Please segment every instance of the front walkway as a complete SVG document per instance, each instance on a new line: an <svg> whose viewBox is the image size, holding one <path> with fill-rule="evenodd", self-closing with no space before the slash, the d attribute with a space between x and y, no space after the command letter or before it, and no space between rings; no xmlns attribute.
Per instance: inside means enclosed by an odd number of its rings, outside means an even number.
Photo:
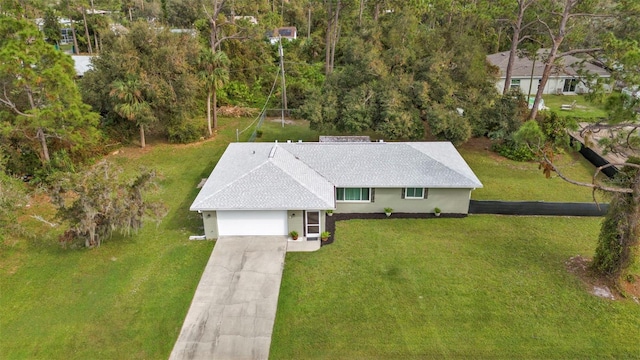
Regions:
<svg viewBox="0 0 640 360"><path fill-rule="evenodd" d="M268 357L287 245L287 238L283 236L252 236L250 237L222 237L218 239L198 286L178 339L170 356L171 360L194 359L267 359Z"/></svg>

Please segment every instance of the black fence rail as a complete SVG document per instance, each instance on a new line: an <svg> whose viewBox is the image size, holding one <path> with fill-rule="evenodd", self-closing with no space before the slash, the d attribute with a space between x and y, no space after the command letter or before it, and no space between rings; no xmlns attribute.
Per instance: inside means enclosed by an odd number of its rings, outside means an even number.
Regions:
<svg viewBox="0 0 640 360"><path fill-rule="evenodd" d="M609 162L602 156L583 144L577 139L573 137L570 137L572 144L576 142L580 143L580 149L579 151L581 155L595 166L598 167L609 164ZM617 174L618 170L616 167L612 166L603 169L603 173L610 178L613 178Z"/></svg>
<svg viewBox="0 0 640 360"><path fill-rule="evenodd" d="M604 216L608 209L608 204L582 203L566 203L535 201L489 201L471 200L469 207L469 214L489 214L512 215L535 215L558 216Z"/></svg>

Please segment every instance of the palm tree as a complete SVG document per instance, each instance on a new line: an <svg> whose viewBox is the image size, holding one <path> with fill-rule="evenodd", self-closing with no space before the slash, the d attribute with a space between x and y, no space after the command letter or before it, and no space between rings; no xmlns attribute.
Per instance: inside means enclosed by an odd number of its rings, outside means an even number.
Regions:
<svg viewBox="0 0 640 360"><path fill-rule="evenodd" d="M203 49L198 60L198 64L200 69L199 74L205 85L207 92L207 123L209 136L212 136L212 100L213 102L213 129L217 129L217 90L224 86L229 79L228 65L230 61L225 53L221 51L212 52L211 49Z"/></svg>
<svg viewBox="0 0 640 360"><path fill-rule="evenodd" d="M122 117L128 120L133 121L139 126L141 146L143 149L146 145L144 129L144 124L149 121L152 117L150 106L143 96L143 85L136 77L129 77L125 80L117 80L112 83L112 88L109 94L118 102L114 107L115 112Z"/></svg>

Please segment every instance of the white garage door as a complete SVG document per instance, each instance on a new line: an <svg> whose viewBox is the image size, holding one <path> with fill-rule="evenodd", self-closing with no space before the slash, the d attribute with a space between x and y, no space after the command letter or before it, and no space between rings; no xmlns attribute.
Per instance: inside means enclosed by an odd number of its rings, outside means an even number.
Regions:
<svg viewBox="0 0 640 360"><path fill-rule="evenodd" d="M217 211L218 231L220 236L266 235L286 235L288 232L287 219L287 211Z"/></svg>

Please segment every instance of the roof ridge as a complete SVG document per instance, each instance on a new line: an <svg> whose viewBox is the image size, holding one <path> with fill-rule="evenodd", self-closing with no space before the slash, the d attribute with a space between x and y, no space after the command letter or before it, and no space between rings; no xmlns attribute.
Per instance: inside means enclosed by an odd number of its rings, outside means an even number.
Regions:
<svg viewBox="0 0 640 360"><path fill-rule="evenodd" d="M281 153L283 151L290 156L318 175L322 179L335 187L335 184L328 179L322 174L317 170L296 156L286 149L280 146ZM322 199L324 198L313 189L308 187L307 185L300 181L294 176L289 172L278 164L274 163L278 168L288 175L294 180L318 198Z"/></svg>

